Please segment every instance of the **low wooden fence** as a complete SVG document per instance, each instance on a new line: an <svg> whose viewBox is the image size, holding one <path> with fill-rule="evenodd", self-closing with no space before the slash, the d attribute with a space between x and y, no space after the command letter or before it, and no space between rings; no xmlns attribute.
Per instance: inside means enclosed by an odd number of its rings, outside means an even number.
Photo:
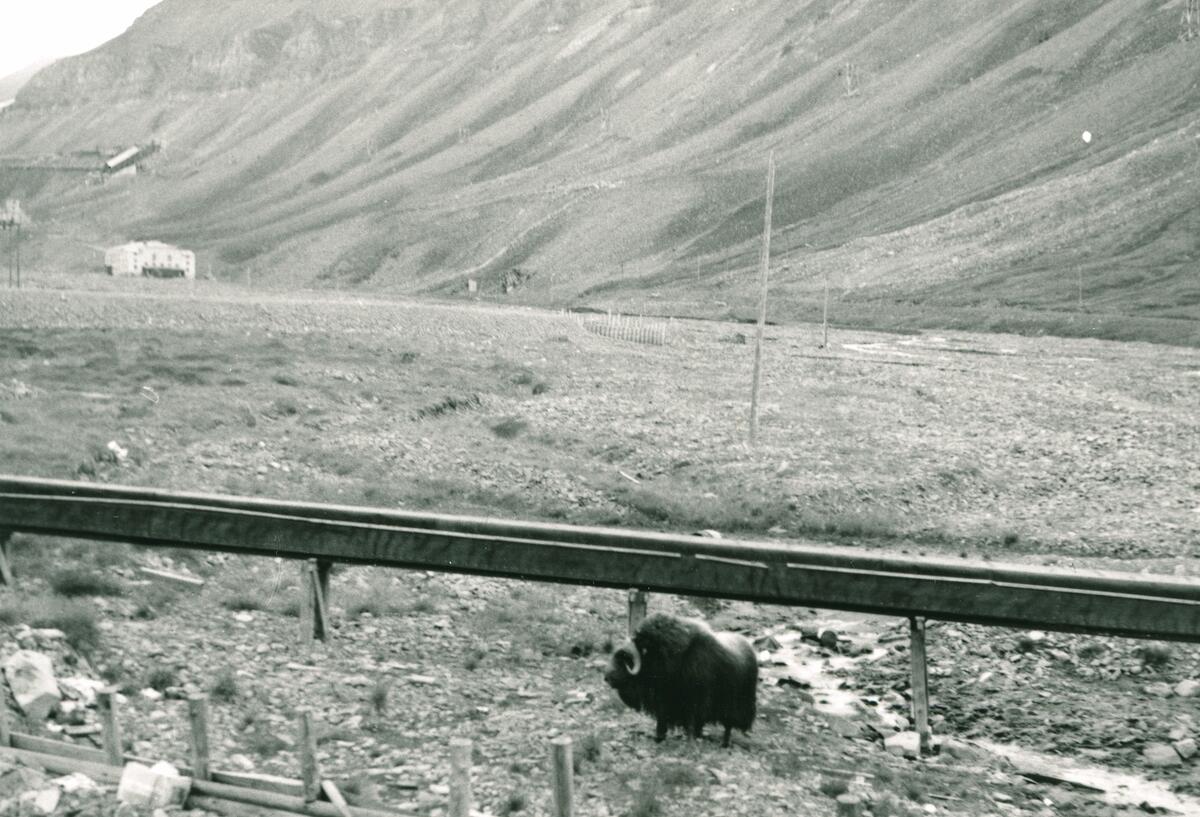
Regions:
<svg viewBox="0 0 1200 817"><path fill-rule="evenodd" d="M608 528L586 527L157 490L0 475L0 543L15 531L310 560L304 567L306 632L324 635L329 566L333 561L629 589L630 627L645 613L646 591L654 591L900 616L910 620L914 717L924 746L928 744L924 627L926 618L988 625L1200 642L1200 584L1186 579L902 555L857 549L726 540ZM8 566L0 551L0 574L8 579Z"/></svg>

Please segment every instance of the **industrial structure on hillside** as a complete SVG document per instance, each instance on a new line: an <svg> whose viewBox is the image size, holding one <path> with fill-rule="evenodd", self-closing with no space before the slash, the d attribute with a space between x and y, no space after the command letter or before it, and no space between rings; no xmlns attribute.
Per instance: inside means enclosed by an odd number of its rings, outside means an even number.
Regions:
<svg viewBox="0 0 1200 817"><path fill-rule="evenodd" d="M195 277L195 253L158 241L134 241L110 248L105 253L105 266L109 275L118 276L144 276L164 278L175 278L180 277L191 279Z"/></svg>

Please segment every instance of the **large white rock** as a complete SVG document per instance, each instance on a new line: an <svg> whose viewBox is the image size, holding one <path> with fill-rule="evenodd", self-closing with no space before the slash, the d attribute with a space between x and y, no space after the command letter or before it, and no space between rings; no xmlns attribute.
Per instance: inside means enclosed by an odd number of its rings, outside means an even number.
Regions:
<svg viewBox="0 0 1200 817"><path fill-rule="evenodd" d="M33 721L43 721L61 698L58 686L54 676L51 659L44 654L28 650L19 650L7 659L3 665L5 676L16 700L28 718Z"/></svg>
<svg viewBox="0 0 1200 817"><path fill-rule="evenodd" d="M1195 696L1200 693L1200 682L1190 679L1179 682L1173 689L1175 695L1186 698Z"/></svg>
<svg viewBox="0 0 1200 817"><path fill-rule="evenodd" d="M1142 753L1144 761L1151 766L1160 767L1177 765L1182 762L1180 756L1171 745L1160 743L1150 743L1145 746Z"/></svg>
<svg viewBox="0 0 1200 817"><path fill-rule="evenodd" d="M58 806L62 793L57 786L38 790L24 792L18 796L18 801L32 810L34 814L51 815Z"/></svg>
<svg viewBox="0 0 1200 817"><path fill-rule="evenodd" d="M181 777L175 769L166 763L158 763L152 768L136 762L129 762L124 766L117 791L117 799L123 803L151 808L160 808L174 805L181 806L186 798L192 782L189 778Z"/></svg>
<svg viewBox="0 0 1200 817"><path fill-rule="evenodd" d="M105 688L106 682L85 677L73 677L58 680L60 687L69 695L77 699L86 706L95 706L98 692Z"/></svg>
<svg viewBox="0 0 1200 817"><path fill-rule="evenodd" d="M890 753L897 756L920 757L920 747L919 736L916 731L906 731L887 736L884 741L884 748Z"/></svg>

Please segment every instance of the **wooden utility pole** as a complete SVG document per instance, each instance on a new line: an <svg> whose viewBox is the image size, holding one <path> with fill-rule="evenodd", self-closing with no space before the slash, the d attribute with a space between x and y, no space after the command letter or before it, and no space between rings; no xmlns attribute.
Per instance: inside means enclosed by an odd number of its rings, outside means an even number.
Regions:
<svg viewBox="0 0 1200 817"><path fill-rule="evenodd" d="M760 288L758 318L753 373L749 435L749 441L752 445L757 441L762 350L767 302L768 269L770 257L770 247L772 212L775 173L774 150L769 153L763 239L760 261Z"/></svg>
<svg viewBox="0 0 1200 817"><path fill-rule="evenodd" d="M824 289L823 312L823 336L822 349L828 349L828 314L829 286L828 269L824 274Z"/></svg>

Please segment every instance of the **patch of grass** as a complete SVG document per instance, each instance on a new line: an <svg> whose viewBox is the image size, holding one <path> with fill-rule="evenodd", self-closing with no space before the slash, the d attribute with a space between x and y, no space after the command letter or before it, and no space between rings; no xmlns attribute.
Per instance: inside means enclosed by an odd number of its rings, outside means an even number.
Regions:
<svg viewBox="0 0 1200 817"><path fill-rule="evenodd" d="M277 604L275 609L278 614L285 616L299 618L301 607L301 602L296 596L295 592L290 592L289 597Z"/></svg>
<svg viewBox="0 0 1200 817"><path fill-rule="evenodd" d="M714 529L720 531L753 532L760 533L788 523L793 513L790 499L780 494L770 494L746 488L738 489L728 488L719 493L698 491L688 486L678 485L640 485L616 484L613 489L613 499L625 505L645 520L676 529Z"/></svg>
<svg viewBox="0 0 1200 817"><path fill-rule="evenodd" d="M283 372L278 372L272 376L272 381L283 386L296 387L302 385L301 381L291 374Z"/></svg>
<svg viewBox="0 0 1200 817"><path fill-rule="evenodd" d="M343 742L352 742L358 737L358 733L354 730L343 726L332 726L319 730L317 741L318 745L330 742L338 741Z"/></svg>
<svg viewBox="0 0 1200 817"><path fill-rule="evenodd" d="M252 752L265 759L271 757L288 748L290 744L268 728L260 726L253 729L247 737L247 746Z"/></svg>
<svg viewBox="0 0 1200 817"><path fill-rule="evenodd" d="M385 680L381 679L375 682L370 690L368 699L371 710L374 714L379 715L385 714L387 710L390 691L390 685Z"/></svg>
<svg viewBox="0 0 1200 817"><path fill-rule="evenodd" d="M364 806L379 805L381 801L379 786L370 778L364 775L357 775L340 782L339 788L348 803L353 806Z"/></svg>
<svg viewBox="0 0 1200 817"><path fill-rule="evenodd" d="M232 670L224 669L217 676L209 690L210 697L216 701L226 703L232 702L239 697L240 691L236 678Z"/></svg>
<svg viewBox="0 0 1200 817"><path fill-rule="evenodd" d="M50 587L60 595L68 597L93 596L120 596L124 591L122 584L115 579L85 568L71 567L55 571L49 578Z"/></svg>
<svg viewBox="0 0 1200 817"><path fill-rule="evenodd" d="M582 620L572 620L561 615L561 589L542 585L517 585L512 591L502 596L493 598L476 614L474 619L477 633L505 638L511 642L511 655L521 663L525 654L578 658L589 656L606 640L605 623L597 617L589 617Z"/></svg>
<svg viewBox="0 0 1200 817"><path fill-rule="evenodd" d="M727 603L724 599L696 596L687 596L687 601L705 618L710 619L714 617L724 609Z"/></svg>
<svg viewBox="0 0 1200 817"><path fill-rule="evenodd" d="M267 604L260 594L244 591L237 591L221 599L220 604L227 609L234 611L259 611L267 609Z"/></svg>
<svg viewBox="0 0 1200 817"><path fill-rule="evenodd" d="M768 767L773 776L783 779L793 779L808 771L811 761L809 756L796 752L787 751L772 753L769 757Z"/></svg>
<svg viewBox="0 0 1200 817"><path fill-rule="evenodd" d="M528 424L525 420L514 417L510 417L490 426L491 431L498 437L505 439L512 439L518 436L528 428Z"/></svg>
<svg viewBox="0 0 1200 817"><path fill-rule="evenodd" d="M176 672L173 668L161 665L153 668L147 673L144 682L145 687L151 688L161 692L172 686L178 686L178 678Z"/></svg>
<svg viewBox="0 0 1200 817"><path fill-rule="evenodd" d="M15 414L5 409L0 409L0 422L11 425L19 424L20 420Z"/></svg>
<svg viewBox="0 0 1200 817"><path fill-rule="evenodd" d="M828 512L806 511L801 513L795 525L798 533L814 535L855 538L891 539L902 535L902 527L899 521L879 510L868 508L855 508Z"/></svg>
<svg viewBox="0 0 1200 817"><path fill-rule="evenodd" d="M596 733L588 733L577 742L572 758L574 774L581 774L585 763L595 764L600 760L603 754L603 745Z"/></svg>
<svg viewBox="0 0 1200 817"><path fill-rule="evenodd" d="M512 814L523 811L529 806L529 797L524 791L518 789L510 792L501 803L498 811L500 817L505 817Z"/></svg>
<svg viewBox="0 0 1200 817"><path fill-rule="evenodd" d="M464 659L464 668L471 672L477 669L486 655L486 651L477 647L470 649Z"/></svg>
<svg viewBox="0 0 1200 817"><path fill-rule="evenodd" d="M663 806L660 801L661 789L650 784L637 790L632 803L625 817L661 817L664 813Z"/></svg>
<svg viewBox="0 0 1200 817"><path fill-rule="evenodd" d="M372 588L369 590L358 594L344 607L346 616L351 619L360 617L365 614L369 614L374 617L378 617L397 611L397 607L379 588Z"/></svg>
<svg viewBox="0 0 1200 817"><path fill-rule="evenodd" d="M95 608L84 602L51 597L28 600L18 605L15 615L17 621L24 621L34 628L53 628L61 630L65 635L65 640L71 647L84 656L94 655L102 642Z"/></svg>
<svg viewBox="0 0 1200 817"><path fill-rule="evenodd" d="M296 416L301 412L302 408L298 401L289 397L283 397L275 400L270 404L266 412L269 416L280 417L285 417Z"/></svg>
<svg viewBox="0 0 1200 817"><path fill-rule="evenodd" d="M551 388L549 384L543 381L538 381L532 385L531 392L533 395L538 396L543 394L549 392Z"/></svg>
<svg viewBox="0 0 1200 817"><path fill-rule="evenodd" d="M141 419L149 416L152 412L154 404L147 400L130 403L123 403L118 407L117 416L118 419Z"/></svg>
<svg viewBox="0 0 1200 817"><path fill-rule="evenodd" d="M846 777L839 775L826 775L821 778L818 789L821 793L831 798L835 798L849 791L849 781Z"/></svg>
<svg viewBox="0 0 1200 817"><path fill-rule="evenodd" d="M417 410L415 414L416 420L440 417L447 414L465 410L477 409L483 404L478 394L471 394L463 397L447 396L438 402Z"/></svg>
<svg viewBox="0 0 1200 817"><path fill-rule="evenodd" d="M213 575L215 571L213 564L207 559L204 552L187 548L168 548L161 551L162 556L177 565L183 566L198 576L205 577Z"/></svg>
<svg viewBox="0 0 1200 817"><path fill-rule="evenodd" d="M702 771L691 764L681 761L665 761L657 766L657 780L664 787L670 789L688 788L700 785L704 782L704 776Z"/></svg>
<svg viewBox="0 0 1200 817"><path fill-rule="evenodd" d="M248 244L240 244L237 243L224 246L218 252L218 257L221 262L231 265L237 265L243 263L252 259L259 255L265 248Z"/></svg>
<svg viewBox="0 0 1200 817"><path fill-rule="evenodd" d="M1174 658L1174 652L1170 645L1156 642L1141 645L1136 649L1136 653L1141 659L1145 666L1160 669L1171 663Z"/></svg>

